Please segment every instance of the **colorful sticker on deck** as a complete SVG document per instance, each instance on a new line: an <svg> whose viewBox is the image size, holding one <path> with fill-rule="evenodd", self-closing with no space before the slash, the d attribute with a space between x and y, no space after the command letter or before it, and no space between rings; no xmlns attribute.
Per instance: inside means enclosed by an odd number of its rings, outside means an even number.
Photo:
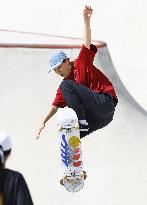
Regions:
<svg viewBox="0 0 147 205"><path fill-rule="evenodd" d="M61 149L60 148L61 152L62 162L64 163L67 168L71 162L70 157L70 147L69 147L64 134L62 136Z"/></svg>
<svg viewBox="0 0 147 205"><path fill-rule="evenodd" d="M81 149L79 148L75 148L81 143L78 137L74 136L71 137L69 141L70 146L69 147L68 142L67 143L66 137L64 133L62 136L61 146L60 150L61 150L62 163L67 167L72 164L72 166L77 167L81 166L82 163L81 158Z"/></svg>
<svg viewBox="0 0 147 205"><path fill-rule="evenodd" d="M74 160L79 160L80 158L80 154L74 154L74 156L73 154L71 158Z"/></svg>
<svg viewBox="0 0 147 205"><path fill-rule="evenodd" d="M82 162L83 161L76 161L78 162L73 162L73 166L76 167L77 167L81 166Z"/></svg>
<svg viewBox="0 0 147 205"><path fill-rule="evenodd" d="M73 155L71 157L72 161L72 165L75 167L77 167L81 166L82 162L81 159L81 150L78 148L77 148L73 150Z"/></svg>
<svg viewBox="0 0 147 205"><path fill-rule="evenodd" d="M80 153L81 149L80 151L80 148L78 148L74 149L74 151L75 155L76 153Z"/></svg>
<svg viewBox="0 0 147 205"><path fill-rule="evenodd" d="M80 143L81 143L79 138L75 136L72 136L69 140L69 145L73 148L74 148L78 147Z"/></svg>

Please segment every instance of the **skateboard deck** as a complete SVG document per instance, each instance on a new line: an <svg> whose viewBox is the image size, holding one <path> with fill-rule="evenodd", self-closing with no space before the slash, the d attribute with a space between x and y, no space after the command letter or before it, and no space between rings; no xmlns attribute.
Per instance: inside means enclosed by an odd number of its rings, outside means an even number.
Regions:
<svg viewBox="0 0 147 205"><path fill-rule="evenodd" d="M82 152L81 147L80 134L77 115L74 110L70 108L66 107L64 108L60 108L58 109L57 118L57 124L59 128L59 142L60 150L61 166L63 171L64 179L64 186L67 190L71 192L75 192L79 191L83 188L84 184L84 179L82 176L83 171Z"/></svg>

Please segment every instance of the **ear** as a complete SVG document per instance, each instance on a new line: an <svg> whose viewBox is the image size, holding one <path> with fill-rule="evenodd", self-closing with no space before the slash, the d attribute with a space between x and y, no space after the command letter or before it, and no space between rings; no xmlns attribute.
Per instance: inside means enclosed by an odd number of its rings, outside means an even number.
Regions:
<svg viewBox="0 0 147 205"><path fill-rule="evenodd" d="M66 64L68 65L70 62L68 57L65 61Z"/></svg>

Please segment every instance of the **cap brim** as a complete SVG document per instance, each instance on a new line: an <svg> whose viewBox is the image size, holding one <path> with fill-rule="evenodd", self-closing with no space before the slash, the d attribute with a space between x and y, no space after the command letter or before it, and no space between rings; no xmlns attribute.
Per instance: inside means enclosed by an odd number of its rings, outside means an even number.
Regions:
<svg viewBox="0 0 147 205"><path fill-rule="evenodd" d="M61 65L63 61L61 62L59 62L55 65L57 66L51 67L49 68L51 69L47 72L50 73L50 71L54 70L56 68L60 65ZM63 58L63 60L64 60L64 59Z"/></svg>

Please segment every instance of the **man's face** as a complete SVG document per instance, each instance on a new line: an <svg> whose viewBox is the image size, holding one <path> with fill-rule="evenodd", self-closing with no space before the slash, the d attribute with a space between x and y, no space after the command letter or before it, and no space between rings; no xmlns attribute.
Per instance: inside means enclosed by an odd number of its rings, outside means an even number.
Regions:
<svg viewBox="0 0 147 205"><path fill-rule="evenodd" d="M69 60L67 58L64 63L63 61L56 69L55 67L54 71L57 72L55 73L63 77L64 78L68 77L70 74L71 69L70 68Z"/></svg>

